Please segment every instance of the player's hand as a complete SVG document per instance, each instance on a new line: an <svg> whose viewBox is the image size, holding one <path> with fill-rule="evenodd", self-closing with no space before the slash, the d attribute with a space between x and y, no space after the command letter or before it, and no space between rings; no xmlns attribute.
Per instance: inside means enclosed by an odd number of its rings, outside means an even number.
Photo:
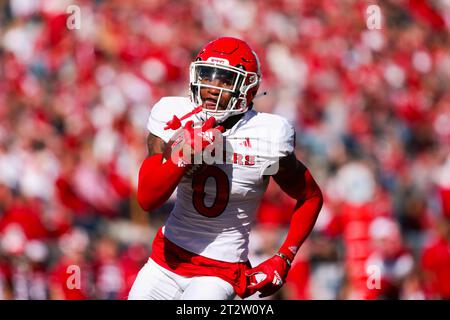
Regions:
<svg viewBox="0 0 450 320"><path fill-rule="evenodd" d="M205 149L216 141L219 135L224 132L224 126L218 126L214 127L216 121L214 117L210 117L200 127L194 128L194 122L191 120L186 123L183 128L176 132L174 142L171 144L171 148L177 155L181 156L184 161L192 164L195 156L199 153L202 153ZM181 150L181 154L177 153Z"/></svg>
<svg viewBox="0 0 450 320"><path fill-rule="evenodd" d="M247 288L250 291L259 291L260 293L259 297L261 298L269 296L275 293L282 287L284 283L290 267L286 260L277 255L263 262L256 267L246 271L246 276L251 278L250 283ZM265 275L265 278L259 282L255 283L255 279L257 274Z"/></svg>
<svg viewBox="0 0 450 320"><path fill-rule="evenodd" d="M220 126L214 127L216 121L214 117L210 117L205 121L199 129L195 129L193 125L194 124L192 120L186 122L184 128L184 133L185 145L189 146L192 152L200 152L204 150L208 146L213 144L216 138L218 133L224 133L224 127ZM196 143L201 145L201 148L195 148Z"/></svg>

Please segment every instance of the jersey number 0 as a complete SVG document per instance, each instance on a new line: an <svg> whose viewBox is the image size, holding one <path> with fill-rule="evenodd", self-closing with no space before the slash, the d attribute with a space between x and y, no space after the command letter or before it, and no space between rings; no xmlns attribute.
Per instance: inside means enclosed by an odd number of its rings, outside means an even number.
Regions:
<svg viewBox="0 0 450 320"><path fill-rule="evenodd" d="M223 213L228 203L230 191L229 188L229 180L227 174L219 168L214 166L207 166L206 168L194 176L192 181L193 193L193 207L202 215L211 218L216 217ZM211 177L215 180L216 188L216 196L212 205L208 207L205 204L205 198L206 194L205 191L206 181Z"/></svg>

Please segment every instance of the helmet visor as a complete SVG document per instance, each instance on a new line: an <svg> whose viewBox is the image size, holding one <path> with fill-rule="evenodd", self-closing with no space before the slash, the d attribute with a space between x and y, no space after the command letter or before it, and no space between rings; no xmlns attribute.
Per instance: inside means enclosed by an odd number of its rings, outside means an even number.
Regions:
<svg viewBox="0 0 450 320"><path fill-rule="evenodd" d="M237 93L243 78L243 75L242 75L236 71L223 68L219 66L211 66L204 65L200 66L196 66L195 75L195 82L203 87L208 87L224 89L229 92Z"/></svg>

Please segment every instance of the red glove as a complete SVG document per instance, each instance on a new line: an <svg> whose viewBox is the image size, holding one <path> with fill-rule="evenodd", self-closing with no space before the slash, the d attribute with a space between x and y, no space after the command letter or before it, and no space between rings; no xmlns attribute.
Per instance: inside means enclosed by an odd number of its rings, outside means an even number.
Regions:
<svg viewBox="0 0 450 320"><path fill-rule="evenodd" d="M271 258L263 262L254 268L246 271L246 276L251 277L250 284L247 288L250 291L255 290L261 293L259 296L261 298L269 296L273 294L279 290L284 283L290 268L290 261L285 257L281 254L278 253ZM261 274L266 275L264 279L257 283L253 282L257 274Z"/></svg>
<svg viewBox="0 0 450 320"><path fill-rule="evenodd" d="M194 157L205 150L205 148L213 144L216 140L218 133L224 133L224 126L218 126L214 128L215 120L214 116L207 119L200 128L194 128L192 120L188 121L181 130L180 130L174 135L173 142L171 146L172 152L171 157L174 162L179 162L179 159L185 165L194 163Z"/></svg>
<svg viewBox="0 0 450 320"><path fill-rule="evenodd" d="M164 156L161 154L155 154L145 159L140 168L137 193L138 204L146 211L150 211L156 209L166 202L177 186L184 175L189 173L195 166L189 165L193 162L186 161L180 157L180 152L182 157L184 152L188 152L188 156L192 156L191 152L198 151L194 149L194 143L201 144L201 150L214 143L214 132L210 136L208 131L211 130L215 122L215 118L209 118L203 125L201 130L197 129L194 130L192 121L187 122L184 128L180 131L179 136L169 142L170 148L167 149ZM216 129L223 133L223 127L220 126L214 129ZM179 144L178 151L173 149ZM171 152L170 157L166 152ZM162 160L171 157L166 161ZM187 148L182 147L187 146Z"/></svg>

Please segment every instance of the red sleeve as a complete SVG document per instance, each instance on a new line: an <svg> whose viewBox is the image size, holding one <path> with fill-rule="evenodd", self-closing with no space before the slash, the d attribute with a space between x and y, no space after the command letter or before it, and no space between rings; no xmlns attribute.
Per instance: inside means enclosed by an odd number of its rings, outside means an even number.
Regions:
<svg viewBox="0 0 450 320"><path fill-rule="evenodd" d="M312 230L322 207L323 199L321 191L308 170L298 172L294 178L298 182L287 186L280 185L285 191L292 195L294 195L297 200L297 204L294 210L286 239L279 251L287 256L292 261L298 250Z"/></svg>
<svg viewBox="0 0 450 320"><path fill-rule="evenodd" d="M150 211L156 209L166 202L173 192L183 176L187 167L179 167L170 160L169 160L162 164L163 154L156 154L145 159L140 168L137 195L137 199L140 206L146 211Z"/></svg>

